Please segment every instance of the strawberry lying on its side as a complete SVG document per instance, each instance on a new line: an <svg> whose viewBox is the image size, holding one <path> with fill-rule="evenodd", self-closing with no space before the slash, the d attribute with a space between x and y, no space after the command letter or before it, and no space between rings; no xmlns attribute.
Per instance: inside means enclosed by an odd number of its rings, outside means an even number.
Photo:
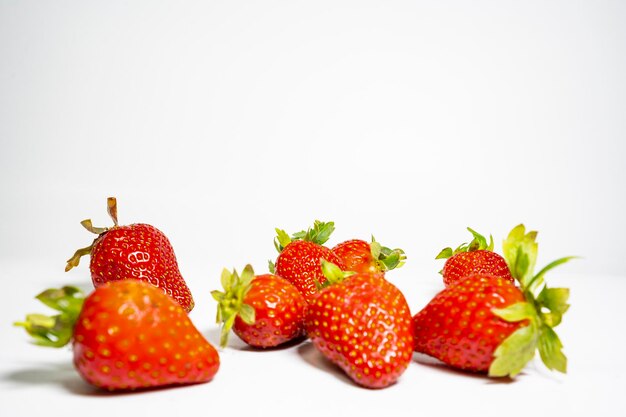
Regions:
<svg viewBox="0 0 626 417"><path fill-rule="evenodd" d="M441 272L445 286L447 287L452 284L459 281L472 274L487 274L501 277L514 283L514 281L505 259L501 256L493 251L493 240L491 236L489 244L487 244L486 238L468 227L474 238L470 243L464 243L454 250L449 247L445 248L437 255L436 259L447 259L447 260Z"/></svg>
<svg viewBox="0 0 626 417"><path fill-rule="evenodd" d="M124 279L137 279L151 284L173 298L189 313L193 308L194 303L191 293L180 273L174 251L167 237L159 229L147 224L133 224L125 226L118 226L116 198L110 197L107 201L109 214L115 225L110 228L98 228L93 226L90 220L85 220L80 223L89 231L99 235L91 245L78 250L67 262L66 271L78 266L81 257L87 254L91 255L90 268L93 283L96 288L108 282Z"/></svg>
<svg viewBox="0 0 626 417"><path fill-rule="evenodd" d="M392 249L383 246L372 237L372 242L369 243L363 240L355 239L346 241L339 244L332 248L332 252L340 258L344 264L346 270L362 273L382 273L403 266L407 257L402 249Z"/></svg>
<svg viewBox="0 0 626 417"><path fill-rule="evenodd" d="M222 347L226 346L229 332L231 328L245 343L255 347L267 348L277 346L305 335L304 330L304 320L306 301L294 285L282 278L275 275L267 274L255 276L251 266L247 264L240 277L234 269L232 273L225 269L223 270L221 280L224 291L212 291L213 298L218 301L217 316L217 322L222 324L220 343Z"/></svg>
<svg viewBox="0 0 626 417"><path fill-rule="evenodd" d="M306 327L308 335L315 346L325 357L338 366L356 383L367 388L384 388L394 383L407 368L412 358L413 342L411 323L411 315L406 300L400 291L380 274L371 274L343 272L335 265L324 261L324 270L330 284L314 296L308 308L306 318Z"/></svg>
<svg viewBox="0 0 626 417"><path fill-rule="evenodd" d="M323 260L333 263L345 271L345 266L339 257L328 248L322 245L327 241L334 230L334 222L325 223L316 220L313 229L296 233L290 237L284 230L276 229L277 235L274 242L276 248L280 254L277 259L275 265L270 262L270 271L292 283L305 298L309 302L317 292L317 286L324 283L326 279L322 271L321 264Z"/></svg>
<svg viewBox="0 0 626 417"><path fill-rule="evenodd" d="M505 278L483 273L474 274L451 284L437 295L427 306L413 317L415 351L432 356L455 368L488 374L493 377L516 376L538 351L545 365L550 369L565 373L567 361L561 350L562 344L553 328L559 324L568 307L569 290L565 288L548 288L544 282L544 276L547 271L571 259L567 257L556 260L545 267L537 274L533 274L537 253L536 232L525 233L523 224L513 229L504 243L504 252L513 275L519 281L520 289Z"/></svg>
<svg viewBox="0 0 626 417"><path fill-rule="evenodd" d="M211 380L219 369L219 356L214 347L208 343L190 321L184 309L168 296L153 286L137 280L120 280L101 286L85 299L81 297L80 291L72 287L46 291L38 296L41 301L60 312L58 316L29 315L25 322L15 324L25 328L35 339L35 343L45 346L60 347L72 341L75 368L89 384L108 390L129 390L206 382Z"/></svg>

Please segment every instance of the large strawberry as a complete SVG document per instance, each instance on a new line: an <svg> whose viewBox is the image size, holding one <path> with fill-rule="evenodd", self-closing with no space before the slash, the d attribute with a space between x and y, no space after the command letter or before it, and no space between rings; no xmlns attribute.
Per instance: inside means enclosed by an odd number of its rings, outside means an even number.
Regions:
<svg viewBox="0 0 626 417"><path fill-rule="evenodd" d="M412 358L413 342L410 311L403 294L393 285L384 279L383 274L344 273L335 265L325 262L324 267L330 284L315 295L307 310L306 323L307 333L318 350L332 362L339 366L346 374L358 384L370 388L383 388L394 383L407 368Z"/></svg>
<svg viewBox="0 0 626 417"><path fill-rule="evenodd" d="M490 242L487 244L486 238L475 231L468 227L467 229L472 233L474 239L469 243L464 243L454 250L449 247L445 248L437 255L436 259L447 259L441 272L446 287L465 278L466 277L473 274L487 274L501 277L510 281L515 282L504 258L493 251L493 239L490 235Z"/></svg>
<svg viewBox="0 0 626 417"><path fill-rule="evenodd" d="M325 223L316 220L313 228L293 234L291 238L284 230L276 229L277 235L274 242L276 249L280 252L275 264L270 263L270 271L290 281L305 298L308 303L317 292L317 287L326 281L321 266L323 260L336 264L343 270L345 266L339 257L328 248L322 245L327 241L334 230L334 222Z"/></svg>
<svg viewBox="0 0 626 417"><path fill-rule="evenodd" d="M219 356L215 349L192 324L184 309L171 298L151 285L135 280L120 280L101 286L84 300L80 291L72 287L46 291L38 296L41 301L60 312L57 316L29 315L25 322L16 324L25 327L39 345L59 347L72 342L74 364L78 372L88 383L107 390L125 390L207 382L213 378L219 367Z"/></svg>
<svg viewBox="0 0 626 417"><path fill-rule="evenodd" d="M224 291L213 291L212 296L218 302L217 315L217 322L222 324L220 343L222 347L227 345L228 336L231 329L246 343L254 347L268 348L277 346L300 337L304 336L304 321L306 301L293 284L278 276L270 274L255 276L251 266L247 265L239 276L236 270L231 273L225 268L222 273L221 280Z"/></svg>
<svg viewBox="0 0 626 417"><path fill-rule="evenodd" d="M355 239L342 242L332 248L332 252L340 258L344 264L346 270L364 273L382 273L403 266L406 256L402 249L392 249L383 246L372 237L371 243L359 239Z"/></svg>
<svg viewBox="0 0 626 417"><path fill-rule="evenodd" d="M191 293L188 287L180 273L174 251L167 237L159 229L147 224L134 224L123 226L118 226L116 198L110 197L107 201L109 214L115 225L110 228L98 228L93 226L91 220L85 220L80 223L88 230L99 235L90 246L78 250L67 262L66 272L78 265L81 257L87 254L91 255L90 268L93 283L96 288L108 282L131 278L144 281L160 289L173 298L188 312L193 309L194 303Z"/></svg>
<svg viewBox="0 0 626 417"><path fill-rule="evenodd" d="M565 288L548 288L544 281L545 273L556 266L568 261L573 257L561 258L549 264L536 274L533 273L537 253L536 232L526 233L523 224L513 229L504 242L503 250L510 269L519 283L519 288L505 278L483 273L472 275L451 284L437 295L428 305L413 317L416 351L430 355L455 368L484 373L494 377L516 376L533 357L537 349L543 361L549 369L566 372L567 359L561 350L562 344L553 328L559 324L568 307L569 290Z"/></svg>

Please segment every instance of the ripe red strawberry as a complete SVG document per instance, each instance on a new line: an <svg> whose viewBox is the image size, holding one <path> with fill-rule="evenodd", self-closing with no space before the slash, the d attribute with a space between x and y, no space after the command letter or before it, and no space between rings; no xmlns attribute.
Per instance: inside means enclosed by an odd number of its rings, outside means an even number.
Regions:
<svg viewBox="0 0 626 417"><path fill-rule="evenodd" d="M292 283L305 298L308 303L317 292L317 286L326 282L321 266L322 259L335 264L345 270L344 262L328 248L322 245L328 240L334 228L334 222L323 223L325 222L315 221L314 227L306 232L302 231L289 237L287 233L280 229L276 229L277 235L275 246L280 253L275 264L270 263L270 271Z"/></svg>
<svg viewBox="0 0 626 417"><path fill-rule="evenodd" d="M352 379L358 384L370 388L383 388L394 383L407 368L412 358L413 342L410 311L405 299L401 292L384 278L382 274L369 274L359 273L345 277L351 273L343 273L334 265L325 262L324 267L332 284L320 291L313 299L308 308L306 318L306 327L308 335L315 346L324 356L337 365Z"/></svg>
<svg viewBox="0 0 626 417"><path fill-rule="evenodd" d="M567 359L561 351L562 345L553 328L559 324L568 307L569 290L565 288L548 288L543 281L545 273L556 266L569 260L570 256L553 262L533 276L533 271L537 253L536 232L526 233L522 224L512 230L504 244L504 253L519 284L519 288L505 278L479 273L452 283L442 291L421 311L412 318L415 338L414 347L416 351L430 355L455 368L484 373L494 377L516 376L538 350L543 361L549 369L566 372Z"/></svg>
<svg viewBox="0 0 626 417"><path fill-rule="evenodd" d="M489 246L484 237L468 227L468 230L473 234L474 238L469 244L465 243L461 245L454 251L449 247L442 250L435 259L447 259L442 272L443 280L446 287L465 278L470 275L477 274L487 274L501 277L510 281L515 282L504 258L493 251L493 240L491 236Z"/></svg>
<svg viewBox="0 0 626 417"><path fill-rule="evenodd" d="M194 302L190 291L179 271L175 253L167 237L159 229L147 224L133 224L125 226L118 226L116 200L112 196L108 201L108 211L115 225L110 228L97 228L92 226L91 220L84 220L81 224L88 230L99 235L89 247L80 249L69 259L65 270L68 271L79 264L80 258L84 255L91 254L90 269L93 283L96 288L108 282L126 279L135 279L147 282L160 289L173 298L188 312L194 308Z"/></svg>
<svg viewBox="0 0 626 417"><path fill-rule="evenodd" d="M255 347L265 348L274 347L304 336L304 321L306 301L293 284L278 276L270 274L255 276L251 266L247 264L240 277L234 269L232 273L224 268L221 279L224 292L218 291L213 291L211 296L218 302L217 317L217 322L222 324L222 331L220 341L222 347L227 345L228 335L231 328L245 343Z"/></svg>
<svg viewBox="0 0 626 417"><path fill-rule="evenodd" d="M403 250L384 247L373 238L371 243L357 239L349 240L341 243L332 248L332 252L340 258L344 264L346 270L363 273L382 273L403 266L406 258Z"/></svg>
<svg viewBox="0 0 626 417"><path fill-rule="evenodd" d="M219 355L192 324L183 308L171 298L152 286L137 280L123 280L109 283L98 288L82 302L78 290L70 287L44 292L38 298L48 305L60 311L60 315L49 318L39 315L28 316L26 323L18 323L34 336L37 344L58 347L72 340L74 364L80 375L90 384L108 390L127 390L206 382L211 380L219 369Z"/></svg>

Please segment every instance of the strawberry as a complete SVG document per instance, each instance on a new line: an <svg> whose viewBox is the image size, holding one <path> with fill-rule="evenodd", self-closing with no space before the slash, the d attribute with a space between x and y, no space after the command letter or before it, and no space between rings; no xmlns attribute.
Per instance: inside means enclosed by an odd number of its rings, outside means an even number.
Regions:
<svg viewBox="0 0 626 417"><path fill-rule="evenodd" d="M464 243L454 250L449 247L445 248L437 255L436 259L447 259L447 260L441 272L446 287L470 275L477 274L485 274L498 276L513 282L515 282L504 258L493 251L493 239L490 235L490 243L487 244L486 238L468 227L467 229L471 232L474 237L470 243Z"/></svg>
<svg viewBox="0 0 626 417"><path fill-rule="evenodd" d="M195 305L190 291L179 271L175 254L167 237L159 229L147 224L133 224L125 226L118 226L116 198L112 197L107 200L109 213L115 225L110 228L98 228L92 226L91 220L85 220L81 223L88 231L99 235L90 246L78 250L67 262L65 270L68 271L79 264L80 258L86 254L91 254L90 268L93 284L97 288L108 282L126 279L135 279L144 281L153 285L172 297L189 313Z"/></svg>
<svg viewBox="0 0 626 417"><path fill-rule="evenodd" d="M372 237L372 242L369 243L363 240L355 239L346 241L339 244L332 248L332 252L340 258L344 264L347 270L356 272L367 273L382 273L403 266L406 258L403 250L399 249L391 249L383 246Z"/></svg>
<svg viewBox="0 0 626 417"><path fill-rule="evenodd" d="M71 287L47 291L37 296L41 301L61 312L52 318L39 315L28 316L25 322L16 324L24 327L34 337L37 344L56 347L72 342L74 364L79 374L89 383L97 387L113 391L207 382L213 378L219 367L219 356L214 347L206 341L198 330L193 326L184 309L171 298L151 285L135 280L120 280L99 287L84 300L78 289Z"/></svg>
<svg viewBox="0 0 626 417"><path fill-rule="evenodd" d="M222 324L222 331L220 341L222 348L227 345L228 335L231 328L244 342L254 347L266 348L273 347L304 336L304 320L306 301L294 285L279 276L268 274L255 276L251 266L247 264L240 277L234 269L232 273L225 269L223 270L221 280L224 291L213 291L212 296L218 302L217 315L217 322Z"/></svg>
<svg viewBox="0 0 626 417"><path fill-rule="evenodd" d="M567 359L561 350L562 344L553 328L559 324L568 307L569 290L565 288L548 288L544 281L545 273L556 266L568 261L573 257L561 258L544 267L539 273L533 274L537 253L536 232L526 233L523 224L513 229L504 242L504 253L514 277L519 283L519 288L505 278L483 273L474 274L452 283L432 299L428 305L413 317L414 338L414 350L432 356L455 368L488 374L493 377L516 376L538 350L545 365L550 369L566 373Z"/></svg>
<svg viewBox="0 0 626 417"><path fill-rule="evenodd" d="M307 332L313 344L325 357L338 366L356 383L367 388L383 388L395 383L408 366L412 358L413 341L410 310L402 293L393 285L384 279L383 274L349 273L343 272L335 265L324 261L324 269L330 284L314 296L308 308L305 323Z"/></svg>
<svg viewBox="0 0 626 417"><path fill-rule="evenodd" d="M334 229L334 223L315 221L314 228L296 233L290 237L284 230L276 229L277 235L274 242L276 249L280 252L275 264L270 263L270 271L290 281L305 298L308 303L317 291L317 286L324 283L326 279L322 271L321 262L325 260L338 265L341 269L345 269L343 262L328 248L322 245L327 241Z"/></svg>

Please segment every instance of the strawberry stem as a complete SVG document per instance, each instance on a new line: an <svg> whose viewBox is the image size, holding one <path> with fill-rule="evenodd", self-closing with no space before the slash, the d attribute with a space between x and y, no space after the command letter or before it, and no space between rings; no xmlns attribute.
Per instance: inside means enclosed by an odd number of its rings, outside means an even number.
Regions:
<svg viewBox="0 0 626 417"><path fill-rule="evenodd" d="M244 303L244 299L251 287L252 282L255 277L253 269L251 265L246 265L240 277L235 269L231 272L224 268L221 277L221 283L224 291L215 290L211 292L212 297L218 302L217 311L216 322L222 325L220 336L220 345L223 349L228 343L228 337L238 315L246 324L253 324L255 321L255 311L253 307Z"/></svg>
<svg viewBox="0 0 626 417"><path fill-rule="evenodd" d="M328 240L335 229L334 222L323 222L315 219L313 227L306 230L294 233L290 237L288 233L281 229L275 228L277 235L274 240L274 245L279 253L291 242L297 240L302 240L322 245Z"/></svg>
<svg viewBox="0 0 626 417"><path fill-rule="evenodd" d="M38 314L31 314L27 315L25 321L19 322L15 322L14 325L25 329L27 333L33 337L35 344L48 347L61 347L67 345L72 339L74 325L79 315L83 305L85 297L81 290L75 287L70 286L66 286L59 289L48 289L35 297L49 307L59 312L57 315L49 316Z"/></svg>

